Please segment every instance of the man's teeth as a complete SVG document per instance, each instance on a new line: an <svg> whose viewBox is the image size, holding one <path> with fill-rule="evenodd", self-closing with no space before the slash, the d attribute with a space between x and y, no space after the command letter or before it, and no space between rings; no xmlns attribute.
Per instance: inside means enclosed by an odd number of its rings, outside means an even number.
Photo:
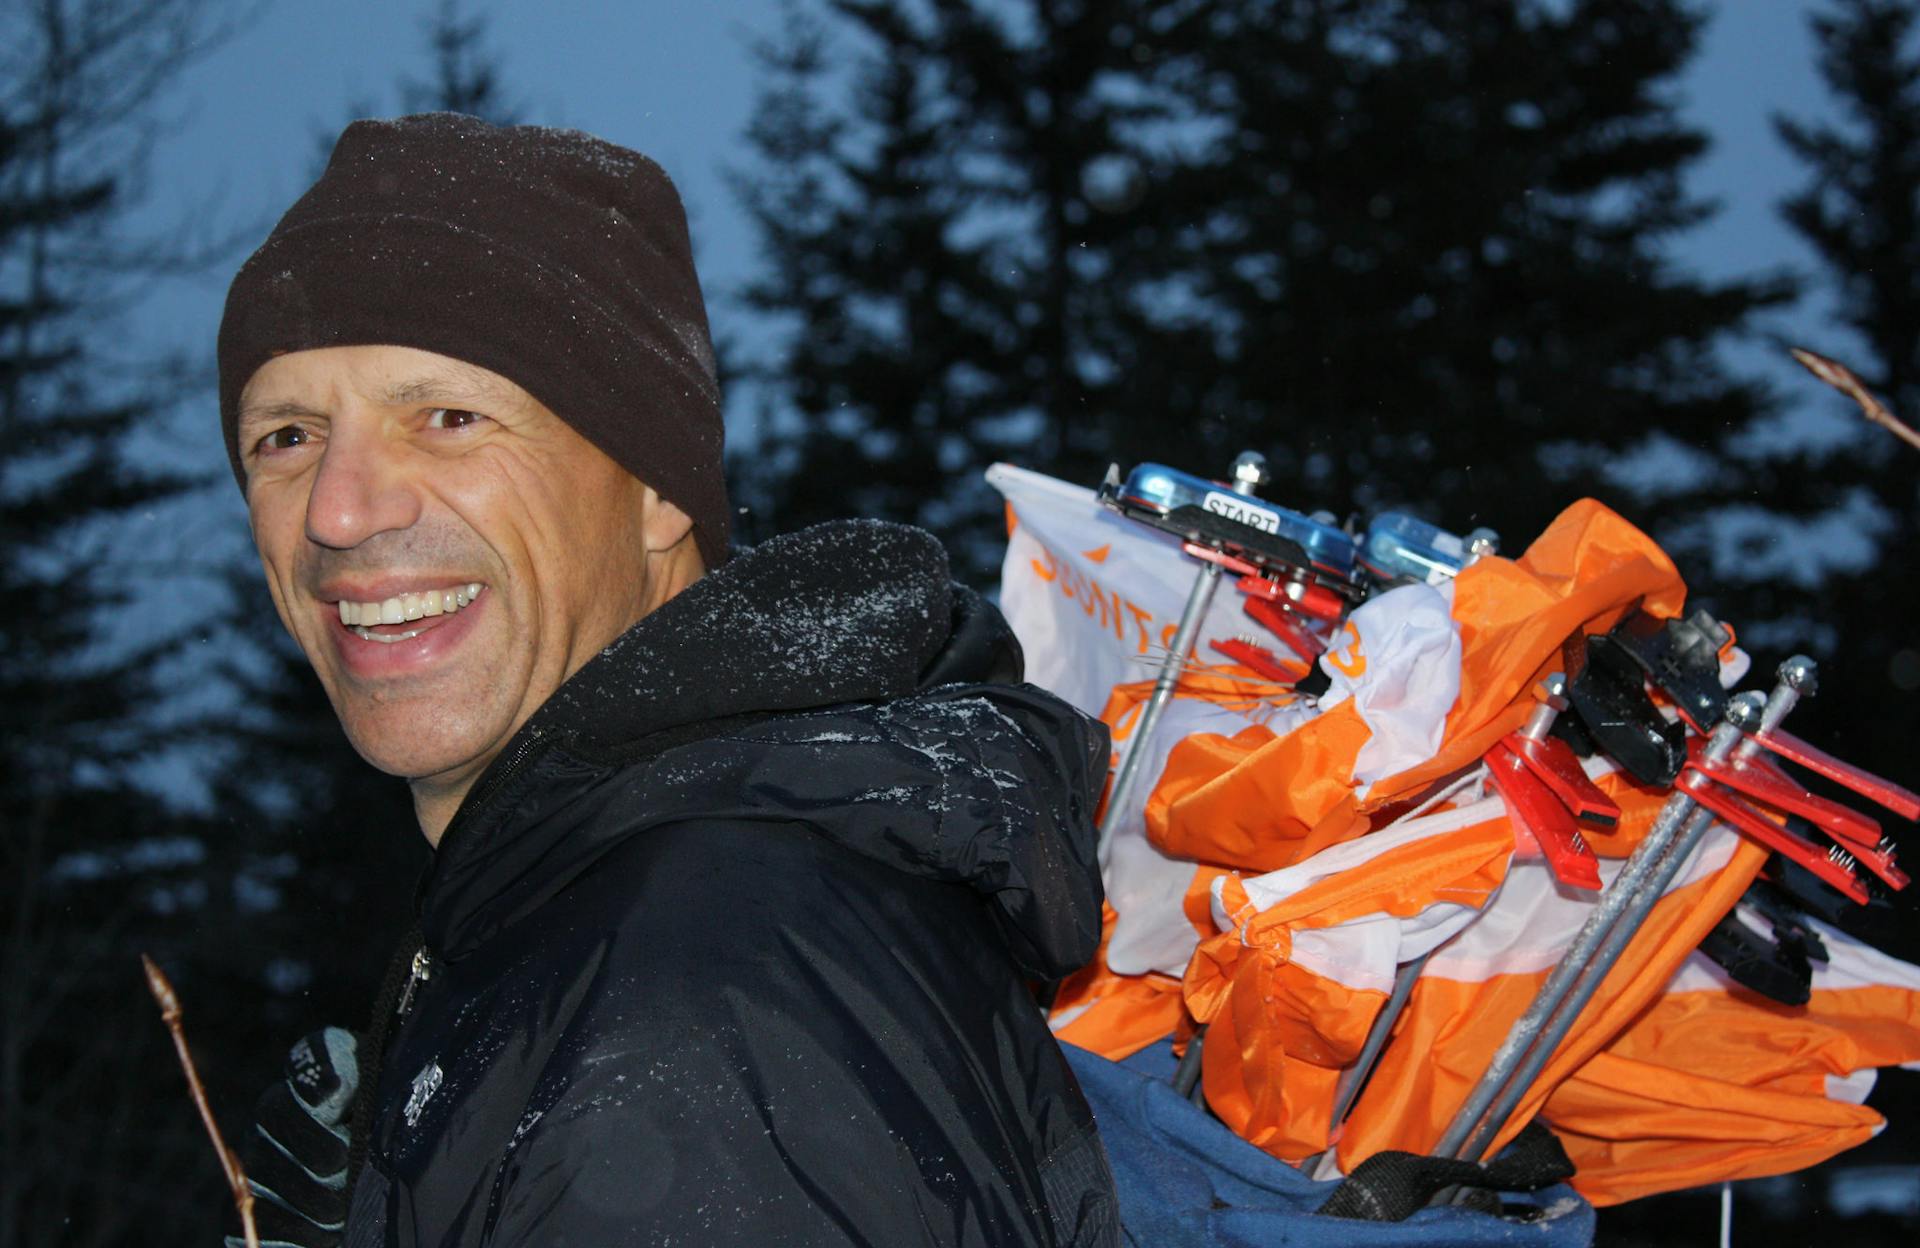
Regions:
<svg viewBox="0 0 1920 1248"><path fill-rule="evenodd" d="M387 634L374 633L370 629L358 626L354 626L352 631L363 640L388 644L411 639L420 636L426 629L413 629L401 633Z"/></svg>
<svg viewBox="0 0 1920 1248"><path fill-rule="evenodd" d="M400 595L378 602L354 602L342 600L338 603L341 624L360 629L380 624L395 624L452 613L470 604L482 591L482 583L474 582L459 586ZM401 635L383 635L361 632L360 636L376 640L398 640L418 635L418 629Z"/></svg>

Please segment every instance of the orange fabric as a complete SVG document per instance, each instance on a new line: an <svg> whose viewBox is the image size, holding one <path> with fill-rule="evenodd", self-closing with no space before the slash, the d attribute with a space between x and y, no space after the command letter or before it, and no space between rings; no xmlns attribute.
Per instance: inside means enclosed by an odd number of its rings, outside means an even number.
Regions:
<svg viewBox="0 0 1920 1248"><path fill-rule="evenodd" d="M1606 1206L1652 1194L1725 1181L1786 1173L1819 1163L1870 1138L1883 1119L1872 1109L1825 1098L1751 1088L1661 1063L1633 1062L1603 1051L1555 1090L1544 1113L1577 1168L1572 1186L1596 1205Z"/></svg>
<svg viewBox="0 0 1920 1248"><path fill-rule="evenodd" d="M1789 1092L1824 1094L1826 1075L1845 1076L1859 1069L1909 1063L1920 1048L1920 995L1892 985L1814 991L1807 1006L1791 1007L1739 989L1729 993L1697 991L1669 995L1639 1019L1610 1047L1622 1059L1664 1062L1682 1058L1691 1066L1748 1086L1766 1086Z"/></svg>
<svg viewBox="0 0 1920 1248"><path fill-rule="evenodd" d="M1212 911L1212 887L1215 880L1223 876L1232 877L1237 874L1228 869L1201 865L1195 871L1182 900L1183 913L1194 928L1197 941L1212 938L1216 932Z"/></svg>
<svg viewBox="0 0 1920 1248"><path fill-rule="evenodd" d="M1352 988L1299 966L1291 958L1294 932L1381 914L1409 917L1440 901L1480 907L1504 879L1513 839L1504 819L1496 819L1388 850L1360 867L1335 874L1262 911L1253 911L1241 879L1229 876L1222 885L1222 908L1245 925L1205 940L1189 964L1184 987L1188 1009L1196 1019L1211 1024L1202 1063L1209 1108L1240 1135L1291 1162L1326 1148L1331 1103L1340 1072L1353 1062L1386 992Z"/></svg>
<svg viewBox="0 0 1920 1248"><path fill-rule="evenodd" d="M1677 614L1686 591L1672 562L1651 539L1600 503L1587 498L1566 509L1519 559L1482 558L1455 580L1452 614L1462 638L1461 692L1447 718L1444 744L1432 759L1374 784L1363 801L1352 798L1352 760L1372 734L1348 701L1283 736L1252 730L1227 738L1197 734L1177 747L1148 806L1149 835L1165 852L1260 871L1277 869L1368 829L1364 814L1394 805L1476 761L1495 740L1524 723L1538 678L1562 664L1561 649L1569 637L1609 628L1636 602L1658 616Z"/></svg>
<svg viewBox="0 0 1920 1248"><path fill-rule="evenodd" d="M1291 965L1274 949L1249 950L1234 968L1236 984L1210 1025L1201 1061L1207 1107L1237 1134L1275 1155L1294 1162L1317 1150L1327 1134L1332 1100L1341 1070L1355 1059L1386 994L1378 991L1354 991Z"/></svg>
<svg viewBox="0 0 1920 1248"><path fill-rule="evenodd" d="M1418 982L1395 1035L1353 1111L1339 1144L1340 1165L1347 1171L1373 1153L1387 1149L1430 1152L1514 1022L1526 1010L1549 972L1499 975L1483 981L1456 981L1429 974ZM1613 1040L1662 991L1682 962L1746 889L1766 859L1765 850L1742 841L1725 867L1711 876L1671 892L1653 908L1634 941L1493 1142L1490 1153L1502 1147L1532 1118L1549 1092Z"/></svg>
<svg viewBox="0 0 1920 1248"><path fill-rule="evenodd" d="M1281 737L1263 726L1253 726L1230 737L1195 733L1176 746L1146 805L1149 841L1167 855L1227 864L1257 873L1280 869L1369 830L1353 799L1351 774L1354 758L1371 734L1349 701Z"/></svg>
<svg viewBox="0 0 1920 1248"><path fill-rule="evenodd" d="M1639 1017L1616 1041L1557 1088L1542 1111L1580 1169L1574 1184L1598 1204L1608 1204L1699 1183L1784 1173L1813 1165L1864 1140L1883 1121L1874 1110L1827 1097L1826 1078L1913 1060L1920 1051L1920 993L1890 985L1814 991L1807 1006L1789 1007L1746 992L1692 991L1668 995Z"/></svg>

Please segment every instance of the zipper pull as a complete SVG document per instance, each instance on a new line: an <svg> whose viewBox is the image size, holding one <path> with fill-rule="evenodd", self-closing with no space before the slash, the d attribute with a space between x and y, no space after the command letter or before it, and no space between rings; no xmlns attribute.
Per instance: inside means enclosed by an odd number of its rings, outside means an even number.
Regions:
<svg viewBox="0 0 1920 1248"><path fill-rule="evenodd" d="M423 945L414 955L412 959L409 978L400 996L396 1009L396 1016L405 1017L412 1005L416 990L420 984L431 978L432 961L427 947Z"/></svg>

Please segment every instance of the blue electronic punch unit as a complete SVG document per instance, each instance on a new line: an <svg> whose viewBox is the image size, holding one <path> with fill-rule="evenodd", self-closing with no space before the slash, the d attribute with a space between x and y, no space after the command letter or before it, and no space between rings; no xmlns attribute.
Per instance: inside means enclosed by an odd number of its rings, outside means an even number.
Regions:
<svg viewBox="0 0 1920 1248"><path fill-rule="evenodd" d="M1438 584L1455 577L1464 566L1480 555L1498 551L1498 536L1491 529L1479 528L1462 537L1404 512L1390 511L1377 514L1369 524L1360 561L1369 573L1387 585L1410 582Z"/></svg>
<svg viewBox="0 0 1920 1248"><path fill-rule="evenodd" d="M1214 549L1276 576L1308 579L1324 585L1348 599L1358 599L1356 549L1353 537L1337 526L1235 490L1229 486L1155 463L1140 463L1122 481L1115 468L1098 492L1102 502L1126 515L1192 543Z"/></svg>

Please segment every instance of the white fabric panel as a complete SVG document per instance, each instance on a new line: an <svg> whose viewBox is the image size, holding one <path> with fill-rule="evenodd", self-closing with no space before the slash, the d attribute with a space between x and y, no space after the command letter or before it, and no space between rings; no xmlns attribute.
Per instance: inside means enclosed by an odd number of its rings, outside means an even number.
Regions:
<svg viewBox="0 0 1920 1248"><path fill-rule="evenodd" d="M1353 697L1357 712L1372 734L1355 758L1356 793L1363 799L1373 782L1431 759L1443 741L1446 717L1460 693L1462 643L1450 613L1453 583L1440 588L1419 584L1406 585L1371 598L1351 613L1335 644L1319 661L1332 682L1321 703L1328 709Z"/></svg>
<svg viewBox="0 0 1920 1248"><path fill-rule="evenodd" d="M1475 982L1501 975L1539 973L1556 965L1593 908L1595 893L1559 884L1543 861L1516 860L1489 904L1459 938L1437 952L1424 971L1429 976ZM1668 891L1689 885L1725 867L1738 843L1738 834L1718 824L1706 836ZM1601 859L1599 864L1603 885L1610 884L1624 866L1624 859Z"/></svg>
<svg viewBox="0 0 1920 1248"><path fill-rule="evenodd" d="M1027 679L1092 715L1100 714L1114 685L1153 679L1203 563L1183 553L1177 540L1101 506L1092 490L999 463L985 474L1012 506L1019 521L1003 563L1000 605L1027 654ZM1226 575L1217 590L1194 650L1202 660L1221 661L1206 643L1265 632L1242 612L1241 596Z"/></svg>

